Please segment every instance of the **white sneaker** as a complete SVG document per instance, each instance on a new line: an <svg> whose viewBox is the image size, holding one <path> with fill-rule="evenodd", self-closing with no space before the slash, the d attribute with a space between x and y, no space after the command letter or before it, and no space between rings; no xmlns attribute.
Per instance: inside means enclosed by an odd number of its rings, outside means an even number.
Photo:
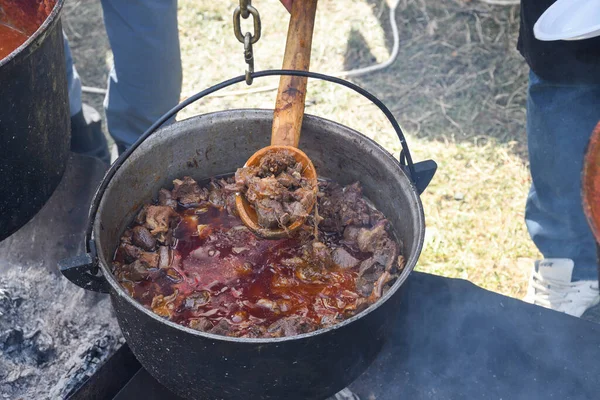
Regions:
<svg viewBox="0 0 600 400"><path fill-rule="evenodd" d="M331 397L327 400L360 400L360 398L355 394L347 388L345 388L332 397Z"/></svg>
<svg viewBox="0 0 600 400"><path fill-rule="evenodd" d="M598 281L583 281L571 282L574 265L573 261L569 259L545 259L540 261L535 262L533 271L529 283L527 294L523 300L529 303L538 305L571 315L579 318L587 309L592 307L600 302L600 298Z"/></svg>

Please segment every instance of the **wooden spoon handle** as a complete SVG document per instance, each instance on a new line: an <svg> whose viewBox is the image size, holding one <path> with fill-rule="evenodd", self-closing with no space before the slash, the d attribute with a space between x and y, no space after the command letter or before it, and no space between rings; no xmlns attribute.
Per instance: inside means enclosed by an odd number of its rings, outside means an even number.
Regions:
<svg viewBox="0 0 600 400"><path fill-rule="evenodd" d="M271 145L285 145L297 147L299 142L303 116L304 112L307 83L307 78L294 76L281 76L277 96L272 129ZM295 0L292 5L291 14L282 69L309 71L312 40L317 4L317 0Z"/></svg>

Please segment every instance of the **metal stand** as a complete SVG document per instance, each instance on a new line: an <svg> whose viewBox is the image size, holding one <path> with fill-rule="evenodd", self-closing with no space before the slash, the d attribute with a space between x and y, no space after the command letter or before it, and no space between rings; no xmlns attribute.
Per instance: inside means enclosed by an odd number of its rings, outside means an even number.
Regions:
<svg viewBox="0 0 600 400"><path fill-rule="evenodd" d="M364 374L351 385L350 389L362 399L393 400L401 399L422 400L453 399L535 399L560 398L597 399L600 392L600 363L600 325L575 318L484 290L464 280L446 278L414 272L407 281L407 286L395 330L379 356ZM139 364L132 370L124 371L122 364L109 360L104 369L118 375L134 375L116 395L106 397L119 400L138 398L158 400L181 400L156 382ZM97 396L102 396L102 389L93 376L89 383L94 389ZM72 399L85 399L84 392Z"/></svg>

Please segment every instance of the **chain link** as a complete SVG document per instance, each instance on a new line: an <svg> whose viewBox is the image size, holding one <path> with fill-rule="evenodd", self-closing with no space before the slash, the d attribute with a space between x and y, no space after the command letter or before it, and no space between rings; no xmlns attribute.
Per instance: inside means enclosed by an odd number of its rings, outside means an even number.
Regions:
<svg viewBox="0 0 600 400"><path fill-rule="evenodd" d="M254 71L254 59L252 43L251 39L251 35L248 31L245 36L244 45L244 55L245 61L248 67L245 74L246 78L246 83L251 86L253 79L251 75Z"/></svg>
<svg viewBox="0 0 600 400"><path fill-rule="evenodd" d="M251 0L240 0L240 6L241 14L242 18L246 19L249 17L249 13L248 6L251 6Z"/></svg>
<svg viewBox="0 0 600 400"><path fill-rule="evenodd" d="M235 9L233 17L234 27L234 32L237 39L243 44L245 35L241 31L241 18L248 19L252 14L253 20L254 29L254 33L252 36L252 44L256 43L260 38L261 34L261 23L260 16L257 9L252 6L250 0L240 0L240 5Z"/></svg>
<svg viewBox="0 0 600 400"><path fill-rule="evenodd" d="M259 40L261 35L261 22L258 10L251 5L251 0L240 0L240 5L235 10L233 15L234 29L234 33L239 42L244 43L244 58L247 65L246 74L246 83L251 86L252 83L252 78L250 74L254 72L254 65L253 44ZM250 17L252 15L254 28L253 34L249 32L242 34L241 27L241 18L246 19Z"/></svg>

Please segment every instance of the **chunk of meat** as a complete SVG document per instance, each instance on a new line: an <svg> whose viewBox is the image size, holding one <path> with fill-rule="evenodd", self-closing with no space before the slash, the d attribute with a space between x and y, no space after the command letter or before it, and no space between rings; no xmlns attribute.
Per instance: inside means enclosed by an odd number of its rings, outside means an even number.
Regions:
<svg viewBox="0 0 600 400"><path fill-rule="evenodd" d="M159 262L159 254L151 252L142 252L139 257L138 260L148 266L148 268L158 268Z"/></svg>
<svg viewBox="0 0 600 400"><path fill-rule="evenodd" d="M208 199L208 190L199 186L195 180L188 176L184 176L183 180L175 179L173 182L174 188L171 195L178 201L185 206L199 203Z"/></svg>
<svg viewBox="0 0 600 400"><path fill-rule="evenodd" d="M276 314L280 313L280 308L277 302L264 298L260 298L256 303L257 306L264 309Z"/></svg>
<svg viewBox="0 0 600 400"><path fill-rule="evenodd" d="M384 286L389 282L390 282L393 277L392 276L389 272L385 271L379 276L379 277L374 284L373 289L371 296L372 296L373 300L381 298L383 293Z"/></svg>
<svg viewBox="0 0 600 400"><path fill-rule="evenodd" d="M317 329L316 325L305 319L297 316L292 316L280 319L273 323L267 328L267 332L273 337L293 336L313 331Z"/></svg>
<svg viewBox="0 0 600 400"><path fill-rule="evenodd" d="M375 283L385 271L383 266L377 263L368 263L366 264L370 267L365 269L363 273L357 278L356 285L359 294L366 297L371 295L375 287ZM364 260L363 263L366 263ZM361 268L362 270L362 263Z"/></svg>
<svg viewBox="0 0 600 400"><path fill-rule="evenodd" d="M264 155L260 161L259 166L259 176L263 177L272 176L276 176L282 173L292 166L296 166L297 162L294 157L292 153L284 151L277 152L270 152Z"/></svg>
<svg viewBox="0 0 600 400"><path fill-rule="evenodd" d="M202 318L194 319L190 320L189 325L190 328L200 331L209 331L213 326L209 319L205 317L200 317Z"/></svg>
<svg viewBox="0 0 600 400"><path fill-rule="evenodd" d="M378 265L374 257L371 257L361 262L360 265L358 275L359 273L359 277L363 275L369 271L375 266Z"/></svg>
<svg viewBox="0 0 600 400"><path fill-rule="evenodd" d="M284 203L284 210L289 216L289 222L294 222L300 219L308 216L306 208L299 201L295 201L291 203Z"/></svg>
<svg viewBox="0 0 600 400"><path fill-rule="evenodd" d="M235 183L238 189L238 190L242 190L251 183L252 180L256 179L259 173L259 169L253 166L249 166L251 167L240 168L236 171L235 176Z"/></svg>
<svg viewBox="0 0 600 400"><path fill-rule="evenodd" d="M315 266L322 268L329 269L332 267L333 261L330 251L326 245L320 242L313 242L312 245L312 252L311 257L313 262Z"/></svg>
<svg viewBox="0 0 600 400"><path fill-rule="evenodd" d="M309 188L302 187L298 189L293 192L293 199L301 204L304 210L305 214L310 207L310 206L315 203L316 198L314 191Z"/></svg>
<svg viewBox="0 0 600 400"><path fill-rule="evenodd" d="M220 255L220 251L215 249L213 246L209 245L205 245L205 246L200 247L190 253L190 256L195 258L197 259L211 261L213 260L206 260L213 257L214 257L218 258Z"/></svg>
<svg viewBox="0 0 600 400"><path fill-rule="evenodd" d="M326 315L322 316L320 323L322 328L326 328L327 327L332 326L342 321L343 319L342 315L338 314L335 314L331 315Z"/></svg>
<svg viewBox="0 0 600 400"><path fill-rule="evenodd" d="M224 207L225 205L225 200L223 197L223 192L221 187L217 181L213 180L212 179L209 185L209 202L216 206L220 207Z"/></svg>
<svg viewBox="0 0 600 400"><path fill-rule="evenodd" d="M351 225L365 226L369 225L371 214L375 211L368 206L362 195L362 191L358 183L348 186L344 188L337 184L329 182L320 183L320 188L323 194L319 198L319 211L323 220L319 226L326 231L342 233L345 227Z"/></svg>
<svg viewBox="0 0 600 400"><path fill-rule="evenodd" d="M253 204L257 213L259 225L268 228L284 227L300 219L308 217L307 210L314 201L314 193L308 189L300 188L290 194L285 187L278 182L275 178L268 177L259 180L255 179L250 185L246 194L247 200Z"/></svg>
<svg viewBox="0 0 600 400"><path fill-rule="evenodd" d="M374 252L382 243L382 241L388 237L385 228L385 221L382 221L372 228L371 229L363 228L360 230L357 236L357 243L360 250L364 252Z"/></svg>
<svg viewBox="0 0 600 400"><path fill-rule="evenodd" d="M175 255L174 255L172 250L167 246L160 246L159 249L158 253L159 257L159 262L158 264L159 268L163 269L167 269L171 267L172 267L174 261Z"/></svg>
<svg viewBox="0 0 600 400"><path fill-rule="evenodd" d="M235 175L235 185L238 190L254 208L258 215L258 224L265 228L271 229L279 227L285 227L299 220L306 218L315 201L315 189L312 182L302 177L302 165L295 160L293 153L284 150L266 154L261 160L259 166L245 167L238 170Z"/></svg>
<svg viewBox="0 0 600 400"><path fill-rule="evenodd" d="M152 235L156 235L168 232L172 225L180 219L179 215L170 207L166 206L148 206L146 210L145 226L149 229Z"/></svg>
<svg viewBox="0 0 600 400"><path fill-rule="evenodd" d="M322 282L322 280L324 269L319 268L319 266L314 263L310 263L304 262L295 269L295 276L299 279L305 282L309 282L316 283Z"/></svg>
<svg viewBox="0 0 600 400"><path fill-rule="evenodd" d="M143 226L139 225L140 226L135 226L132 230L132 243L137 246L145 250L150 251L154 249L156 245L156 240L147 228Z"/></svg>
<svg viewBox="0 0 600 400"><path fill-rule="evenodd" d="M136 246L125 243L122 243L119 249L126 263L131 263L138 260L146 264L150 268L157 268L159 260L159 254L151 252L146 252Z"/></svg>
<svg viewBox="0 0 600 400"><path fill-rule="evenodd" d="M398 271L402 271L404 268L406 264L406 260L404 256L403 255L399 255L397 258L397 265Z"/></svg>
<svg viewBox="0 0 600 400"><path fill-rule="evenodd" d="M135 260L135 261L122 267L119 279L131 281L136 282L140 281L146 278L149 274L149 270L148 265L140 260Z"/></svg>
<svg viewBox="0 0 600 400"><path fill-rule="evenodd" d="M394 262L397 261L398 247L396 243L387 237L380 242L379 241L379 245L375 250L373 254L373 258L379 263L385 266L385 271L391 272L392 268L395 267Z"/></svg>
<svg viewBox="0 0 600 400"><path fill-rule="evenodd" d="M341 268L345 269L354 268L359 264L359 260L353 257L349 252L344 249L340 247L336 249L332 252L332 256L333 262Z"/></svg>
<svg viewBox="0 0 600 400"><path fill-rule="evenodd" d="M354 309L353 314L354 315L355 315L365 310L369 307L370 304L368 299L366 298L361 298L357 300L355 311Z"/></svg>
<svg viewBox="0 0 600 400"><path fill-rule="evenodd" d="M224 200L226 209L229 214L234 216L238 216L236 201L236 191L231 189L231 188L224 187L223 192ZM229 187L233 186L229 183L225 184Z"/></svg>
<svg viewBox="0 0 600 400"><path fill-rule="evenodd" d="M237 209L235 201L235 195L238 189L233 178L226 179L228 180L223 179L218 181L212 180L209 185L208 200L209 202L218 207L224 207L230 215L237 216Z"/></svg>
<svg viewBox="0 0 600 400"><path fill-rule="evenodd" d="M370 214L372 210L367 204L363 197L362 190L358 182L354 183L354 184L347 186L343 189L343 200L340 204L340 216L342 225L345 226L354 224L359 225L368 225L370 221Z"/></svg>
<svg viewBox="0 0 600 400"><path fill-rule="evenodd" d="M157 242L163 245L169 246L173 244L173 229L169 229L167 232L163 233L159 233L156 237L157 238Z"/></svg>
<svg viewBox="0 0 600 400"><path fill-rule="evenodd" d="M226 336L230 333L232 329L230 324L224 319L221 319L213 328L208 331L213 334Z"/></svg>
<svg viewBox="0 0 600 400"><path fill-rule="evenodd" d="M282 202L287 189L277 181L277 179L273 177L267 177L262 179L255 178L250 181L246 193L247 200L252 203L265 199L269 199Z"/></svg>
<svg viewBox="0 0 600 400"><path fill-rule="evenodd" d="M138 259L143 251L139 248L133 245L126 242L122 242L119 249L124 259L127 263L130 263Z"/></svg>
<svg viewBox="0 0 600 400"><path fill-rule="evenodd" d="M207 305L211 298L210 291L201 291L199 292L194 292L186 297L184 302L184 306L188 309L194 311L198 311L199 307Z"/></svg>
<svg viewBox="0 0 600 400"><path fill-rule="evenodd" d="M361 229L359 226L352 225L348 225L344 230L343 233L343 237L345 241L349 242L353 242L355 243L357 241L358 235Z"/></svg>
<svg viewBox="0 0 600 400"><path fill-rule="evenodd" d="M174 209L176 209L177 205L177 201L175 199L174 200L171 192L165 189L161 189L158 194L158 204L162 206L168 206Z"/></svg>
<svg viewBox="0 0 600 400"><path fill-rule="evenodd" d="M135 221L135 223L139 225L143 225L145 223L146 219L147 210L150 205L144 205L137 215L134 221Z"/></svg>
<svg viewBox="0 0 600 400"><path fill-rule="evenodd" d="M385 266L385 270L390 272L394 266L398 253L398 247L396 243L390 239L386 231L387 220L381 220L372 229L361 228L356 236L356 241L359 249L363 252L369 252L373 253L373 257L370 260Z"/></svg>
<svg viewBox="0 0 600 400"><path fill-rule="evenodd" d="M260 226L267 228L276 228L280 226L285 226L289 222L290 216L288 213L283 210L281 203L274 200L265 199L255 202L255 209L257 216L257 221Z"/></svg>
<svg viewBox="0 0 600 400"><path fill-rule="evenodd" d="M173 313L176 307L174 303L176 300L179 292L176 289L171 295L167 296L160 294L155 296L152 300L151 307L153 312L160 316L165 317L170 317Z"/></svg>
<svg viewBox="0 0 600 400"><path fill-rule="evenodd" d="M133 233L131 229L127 229L123 234L120 239L121 243L133 244L132 243L132 239Z"/></svg>
<svg viewBox="0 0 600 400"><path fill-rule="evenodd" d="M374 209L370 209L370 225L373 226L377 225L379 222L386 219L384 215L379 211Z"/></svg>
<svg viewBox="0 0 600 400"><path fill-rule="evenodd" d="M276 179L281 185L287 188L292 188L301 186L300 185L300 180L293 176L293 175L286 172L282 172L282 173L278 175Z"/></svg>
<svg viewBox="0 0 600 400"><path fill-rule="evenodd" d="M267 333L267 329L263 326L257 325L251 325L248 329L248 330L245 334L241 335L242 337L251 338L255 338L268 337Z"/></svg>

